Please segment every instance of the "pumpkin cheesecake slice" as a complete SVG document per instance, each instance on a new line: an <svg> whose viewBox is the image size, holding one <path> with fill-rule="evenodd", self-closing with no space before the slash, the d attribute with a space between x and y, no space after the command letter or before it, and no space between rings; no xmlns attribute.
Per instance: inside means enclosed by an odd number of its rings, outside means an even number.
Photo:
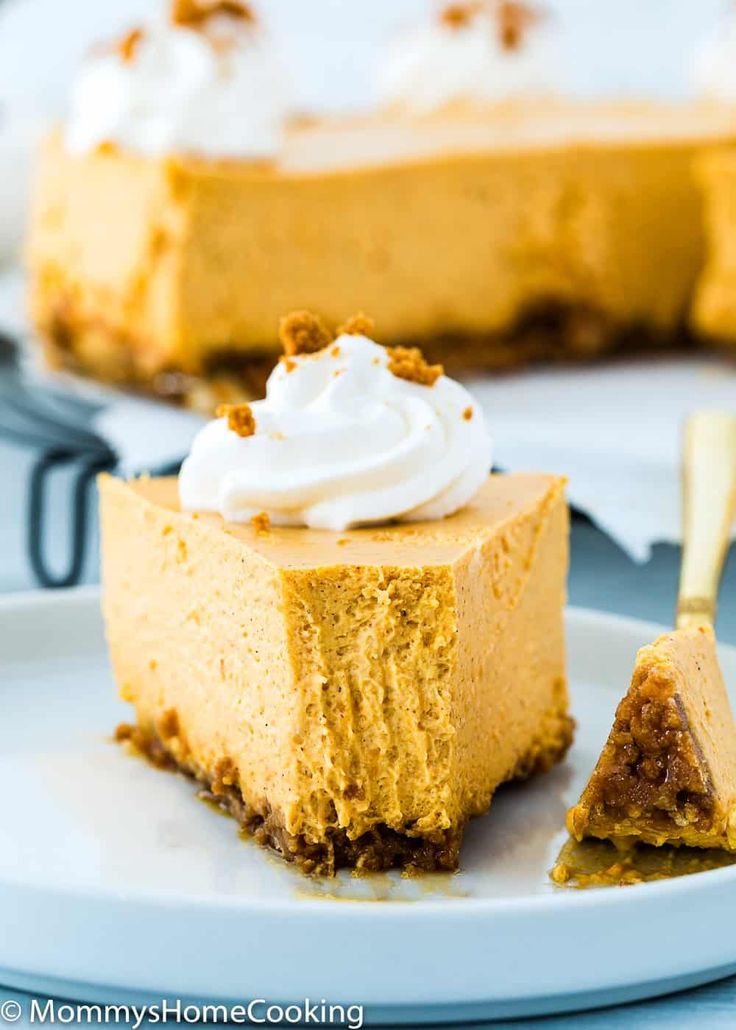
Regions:
<svg viewBox="0 0 736 1030"><path fill-rule="evenodd" d="M301 313L284 324L286 353L269 380L266 400L227 408L201 432L178 478L125 481L105 476L100 480L105 618L112 662L121 696L134 706L135 722L119 734L160 761L189 773L257 838L306 871L329 874L342 867L454 869L466 820L486 811L499 784L547 769L563 757L571 740L562 621L568 553L568 518L562 479L545 475L488 475L490 452L483 416L466 391L412 350L380 347L367 337L368 321L354 318L336 340L316 318Z"/></svg>
<svg viewBox="0 0 736 1030"><path fill-rule="evenodd" d="M702 626L667 633L639 651L630 689L619 705L610 735L580 802L568 813L568 830L579 840L587 836L617 841L640 840L649 844L680 844L698 847L736 850L736 730L717 656L714 634L710 628Z"/></svg>

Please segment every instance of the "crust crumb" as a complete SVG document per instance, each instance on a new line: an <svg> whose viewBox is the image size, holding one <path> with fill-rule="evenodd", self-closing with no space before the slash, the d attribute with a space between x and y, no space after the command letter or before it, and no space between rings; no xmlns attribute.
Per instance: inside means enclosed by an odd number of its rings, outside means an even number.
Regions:
<svg viewBox="0 0 736 1030"><path fill-rule="evenodd" d="M216 15L226 15L253 25L257 21L251 5L240 0L173 0L171 12L171 21L176 25L186 27L201 27L212 17Z"/></svg>
<svg viewBox="0 0 736 1030"><path fill-rule="evenodd" d="M542 16L542 9L520 0L500 0L496 8L497 28L498 40L501 47L508 52L513 52L521 49L528 28L541 20Z"/></svg>
<svg viewBox="0 0 736 1030"><path fill-rule="evenodd" d="M116 48L119 55L125 63L133 60L140 44L144 37L144 30L140 27L135 27L126 33L119 41Z"/></svg>
<svg viewBox="0 0 736 1030"><path fill-rule="evenodd" d="M464 409L462 416L464 420L469 421L473 418L474 412L472 406L469 406Z"/></svg>
<svg viewBox="0 0 736 1030"><path fill-rule="evenodd" d="M115 741L121 743L131 740L137 727L127 723L119 723L115 729L114 736Z"/></svg>
<svg viewBox="0 0 736 1030"><path fill-rule="evenodd" d="M428 365L420 349L397 346L386 349L389 357L388 368L391 373L400 378L422 385L433 386L439 377L445 373L442 364Z"/></svg>
<svg viewBox="0 0 736 1030"><path fill-rule="evenodd" d="M334 338L319 316L306 310L293 311L281 319L279 330L279 337L283 347L285 355L291 357L299 355L316 353L324 349L332 343Z"/></svg>
<svg viewBox="0 0 736 1030"><path fill-rule="evenodd" d="M347 318L345 323L337 329L337 335L362 335L373 339L375 329L375 324L374 320L361 311Z"/></svg>
<svg viewBox="0 0 736 1030"><path fill-rule="evenodd" d="M214 775L211 787L211 793L216 796L220 796L226 793L227 789L237 785L238 778L237 769L232 759L226 757L219 760L215 766Z"/></svg>
<svg viewBox="0 0 736 1030"><path fill-rule="evenodd" d="M179 723L177 711L173 708L165 711L159 722L158 730L162 740L166 741L179 736Z"/></svg>
<svg viewBox="0 0 736 1030"><path fill-rule="evenodd" d="M250 405L246 403L239 404L223 404L218 406L215 413L217 418L227 417L228 428L242 438L254 435L256 431L256 422Z"/></svg>
<svg viewBox="0 0 736 1030"><path fill-rule="evenodd" d="M455 2L447 5L440 13L440 23L455 30L464 28L470 23L481 8L481 4L476 2Z"/></svg>
<svg viewBox="0 0 736 1030"><path fill-rule="evenodd" d="M250 522L258 534L265 534L269 532L271 525L270 518L267 512L262 512L252 516Z"/></svg>

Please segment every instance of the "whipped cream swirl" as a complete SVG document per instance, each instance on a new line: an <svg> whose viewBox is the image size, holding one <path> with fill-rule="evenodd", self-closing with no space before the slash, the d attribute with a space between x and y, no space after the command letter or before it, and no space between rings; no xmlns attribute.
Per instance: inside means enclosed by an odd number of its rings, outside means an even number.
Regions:
<svg viewBox="0 0 736 1030"><path fill-rule="evenodd" d="M485 480L491 467L491 446L483 414L464 387L443 374L430 386L400 378L389 370L389 352L363 335L343 335L322 351L281 361L269 378L266 398L249 406L255 419L255 434L240 437L222 417L206 425L196 438L179 476L180 501L184 510L218 511L228 521L243 522L265 511L273 523L339 531L360 525L399 520L431 520L446 517L467 504Z"/></svg>
<svg viewBox="0 0 736 1030"><path fill-rule="evenodd" d="M517 98L538 98L557 91L560 77L558 46L543 25L530 24L518 44L512 47L503 44L495 12L490 5L468 5L470 10L466 20L456 24L439 17L398 38L390 49L377 73L377 92L382 103L414 115L429 114L457 104L486 104Z"/></svg>
<svg viewBox="0 0 736 1030"><path fill-rule="evenodd" d="M288 105L284 87L286 79L279 60L260 27L221 13L196 28L159 20L130 37L131 44L91 55L82 66L74 86L66 134L66 144L71 153L85 153L107 142L149 156L188 154L217 158L265 158L274 156L281 146Z"/></svg>

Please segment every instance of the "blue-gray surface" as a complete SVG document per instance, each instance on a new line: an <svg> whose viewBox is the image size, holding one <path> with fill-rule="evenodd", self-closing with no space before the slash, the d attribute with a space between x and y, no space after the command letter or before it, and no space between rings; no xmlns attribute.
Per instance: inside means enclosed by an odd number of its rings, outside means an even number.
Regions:
<svg viewBox="0 0 736 1030"><path fill-rule="evenodd" d="M677 581L678 549L664 545L656 547L651 561L646 566L636 566L607 538L586 521L575 519L573 527L572 564L570 582L570 599L573 604L604 609L666 624L671 620ZM736 1025L736 983L734 979L664 999L582 1015L493 1025L515 1027L533 1025L549 1029L574 1025L581 1028L615 1028L629 1026L680 1028L697 1026L730 1027ZM26 561L24 534L25 490L31 454L0 443L0 592L25 590L34 586ZM718 635L725 641L736 643L736 550L732 550L723 585ZM60 472L51 497L56 542L66 539L64 477ZM86 582L94 582L97 577L97 562L93 547L85 572ZM17 997L27 1004L27 999L17 992L0 992L0 997ZM15 1026L28 1025L22 1019Z"/></svg>

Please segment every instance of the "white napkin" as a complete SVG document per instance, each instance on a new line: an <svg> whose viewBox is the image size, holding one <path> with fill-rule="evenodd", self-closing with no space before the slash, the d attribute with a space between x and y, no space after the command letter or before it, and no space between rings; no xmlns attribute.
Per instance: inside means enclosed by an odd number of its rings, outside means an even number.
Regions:
<svg viewBox="0 0 736 1030"><path fill-rule="evenodd" d="M680 541L680 453L683 422L688 413L696 409L736 410L736 365L726 358L669 359L630 360L586 368L528 371L474 379L467 384L484 407L495 440L494 461L504 469L550 471L568 475L570 502L586 514L636 561L647 561L654 543Z"/></svg>
<svg viewBox="0 0 736 1030"><path fill-rule="evenodd" d="M202 416L146 399L125 396L115 400L93 417L93 428L110 446L118 457L120 470L125 476L149 470L153 471L180 461L188 452L195 435L206 421Z"/></svg>

